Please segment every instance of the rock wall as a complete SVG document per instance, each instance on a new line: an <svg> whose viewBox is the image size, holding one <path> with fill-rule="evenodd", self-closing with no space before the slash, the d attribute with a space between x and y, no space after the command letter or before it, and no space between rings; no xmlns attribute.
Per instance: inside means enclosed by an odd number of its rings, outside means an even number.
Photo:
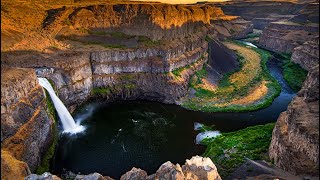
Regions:
<svg viewBox="0 0 320 180"><path fill-rule="evenodd" d="M306 42L302 45L295 48L294 49L291 57L291 61L292 61L295 63L300 65L300 66L308 71L317 66L318 63L319 65L319 40L318 38L314 41L310 41Z"/></svg>
<svg viewBox="0 0 320 180"><path fill-rule="evenodd" d="M37 69L37 74L41 76L46 77L54 82L57 93L61 99L72 112L78 105L92 97L103 97L107 102L117 99L146 99L160 101L166 103L178 103L179 99L187 93L189 78L196 71L201 69L203 64L207 61L208 56L207 52L208 44L204 39L204 34L201 32L191 37L175 43L173 43L168 47L162 47L141 49L133 50L129 49L123 50L107 49L100 51L71 51L58 53L48 56L43 54L39 54L31 57L22 55L20 59L15 56L12 58L5 56L3 63L12 66L33 68ZM188 67L186 71L178 77L169 72L183 67ZM101 89L105 93L99 93Z"/></svg>
<svg viewBox="0 0 320 180"><path fill-rule="evenodd" d="M178 164L174 165L169 161L161 165L155 174L149 175L145 171L135 167L123 175L121 176L120 180L143 180L141 179L148 180L183 180L187 179L198 180L202 180L206 179L211 180L221 180L216 167L213 163L210 158L204 158L200 156L193 156L190 160L186 160L186 163L182 167ZM103 176L98 173L93 173L88 175L76 175L75 178L77 180L87 179L94 180L114 180L107 176ZM32 174L25 178L27 180L39 180L45 176L54 179L59 180L61 179L49 173L45 173L42 175L38 175Z"/></svg>
<svg viewBox="0 0 320 180"><path fill-rule="evenodd" d="M289 171L295 174L302 174L317 175L319 172L319 65L318 65L310 70L307 78L303 86L303 87L289 105L287 111L283 112L279 117L273 132L271 144L269 148L269 157L274 160L275 165L287 171Z"/></svg>
<svg viewBox="0 0 320 180"><path fill-rule="evenodd" d="M197 32L203 25L210 24L210 20L211 16L215 16L215 13L221 13L220 9L209 6L199 6L175 5L155 3L151 4L146 3L144 4L111 4L99 5L77 8L68 16L74 28L80 28L89 29L93 31L103 31L108 32L113 31L122 32L126 34L141 36L147 36L154 40L165 39L182 38ZM144 28L140 28L142 24Z"/></svg>
<svg viewBox="0 0 320 180"><path fill-rule="evenodd" d="M287 22L273 22L268 25L263 31L262 34L259 39L259 45L264 48L275 52L282 53L292 53L293 49L298 46L303 44L304 42L313 40L317 37L319 36L319 26L317 25L304 25L286 21Z"/></svg>
<svg viewBox="0 0 320 180"><path fill-rule="evenodd" d="M42 158L52 141L52 129L53 119L48 114L46 101L42 87L38 83L34 69L16 68L10 68L2 67L1 70L1 150L7 151L9 155L18 160L13 160L26 162L31 171L33 171L40 165Z"/></svg>

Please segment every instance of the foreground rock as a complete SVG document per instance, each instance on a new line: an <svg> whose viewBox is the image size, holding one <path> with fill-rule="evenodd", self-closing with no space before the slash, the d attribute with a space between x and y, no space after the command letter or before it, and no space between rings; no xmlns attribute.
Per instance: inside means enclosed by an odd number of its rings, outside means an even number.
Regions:
<svg viewBox="0 0 320 180"><path fill-rule="evenodd" d="M318 175L319 171L319 64L318 66L310 70L307 79L304 84L302 89L298 93L296 97L292 101L288 107L287 111L283 112L279 117L273 132L272 141L269 150L269 155L272 160L274 160L275 165L287 171L297 174L301 174Z"/></svg>
<svg viewBox="0 0 320 180"><path fill-rule="evenodd" d="M132 170L128 172L121 176L120 180L187 180L185 179L192 180L221 180L216 167L213 163L210 158L205 158L198 156L193 156L190 160L186 160L186 163L182 167L178 164L174 165L169 161L161 165L155 174L148 176L145 171L137 168L132 168ZM77 180L111 180L112 178L105 176L100 175L102 174L96 173L86 175L78 175L74 178ZM48 180L60 180L55 176L53 176L49 173L45 173L42 175L38 175L32 174L25 178L25 180L44 180L40 178L45 176L50 177ZM58 179L52 179L56 177Z"/></svg>

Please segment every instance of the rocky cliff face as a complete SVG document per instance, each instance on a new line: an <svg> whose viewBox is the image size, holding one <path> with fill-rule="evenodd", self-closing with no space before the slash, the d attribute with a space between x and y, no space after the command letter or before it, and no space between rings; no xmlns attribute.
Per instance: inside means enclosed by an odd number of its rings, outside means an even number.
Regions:
<svg viewBox="0 0 320 180"><path fill-rule="evenodd" d="M169 161L165 163L160 166L156 173L148 176L145 171L137 168L133 168L129 171L121 176L120 180L134 180L132 179L141 180L183 180L187 179L198 180L208 179L213 180L221 180L216 167L213 163L210 158L205 158L198 156L193 156L190 160L186 160L186 163L182 167L178 164L174 165ZM111 180L113 179L107 176L103 176L98 173L93 173L88 175L79 175L75 176L76 180L84 179L97 180ZM56 179L56 180L61 179L49 173L46 173L42 175L38 175L32 174L25 178L27 180L39 180L44 177Z"/></svg>
<svg viewBox="0 0 320 180"><path fill-rule="evenodd" d="M268 25L263 31L262 34L259 39L259 45L265 48L275 52L284 53L292 53L293 49L307 41L310 41L318 37L319 31L319 26L314 24L310 25L304 25L291 22L287 21L282 21L284 22L273 22Z"/></svg>
<svg viewBox="0 0 320 180"><path fill-rule="evenodd" d="M307 1L302 1L298 3L292 2L268 1L232 1L221 3L217 6L222 8L222 10L226 13L224 14L240 16L246 20L252 21L255 29L264 29L269 23L279 21L290 20L291 22L304 23L311 22L316 23L320 22L318 21L319 16L318 3Z"/></svg>
<svg viewBox="0 0 320 180"><path fill-rule="evenodd" d="M109 5L89 6L90 7L77 8L69 17L72 23L75 28L82 28L101 31L108 31L112 30L122 32L127 34L147 36L154 40L163 39L169 39L187 36L198 31L204 24L209 24L211 16L215 13L215 9L209 6L191 6L160 4L107 4ZM142 23L144 28L141 28Z"/></svg>
<svg viewBox="0 0 320 180"><path fill-rule="evenodd" d="M319 40L317 36L317 39L314 41L310 41L306 42L302 45L295 48L294 49L291 57L291 61L292 61L295 63L300 65L300 66L308 71L309 71L315 67L319 64Z"/></svg>
<svg viewBox="0 0 320 180"><path fill-rule="evenodd" d="M96 97L100 96L104 97L106 101L112 101L116 99L144 99L155 100L167 103L178 103L178 100L187 93L189 78L194 72L202 68L203 63L207 61L207 53L208 45L204 38L203 31L187 39L170 45L170 47L163 47L132 50L110 50L74 52L63 52L48 56L42 54L29 57L22 55L18 60L16 54L12 60L10 56L5 56L3 63L12 66L33 68L37 69L37 74L50 79L54 82L58 95L67 106L71 110L86 100L90 97ZM185 70L179 77L169 72L183 67Z"/></svg>
<svg viewBox="0 0 320 180"><path fill-rule="evenodd" d="M275 165L287 171L297 174L308 174L317 175L319 172L319 64L317 66L311 69L305 82L303 87L289 105L287 110L280 115L273 131L272 141L269 150L269 157L274 160Z"/></svg>
<svg viewBox="0 0 320 180"><path fill-rule="evenodd" d="M1 70L1 135L1 149L7 152L7 156L1 156L2 159L11 156L10 159L16 159L9 162L17 161L21 165L21 161L26 162L32 172L40 165L40 163L42 158L48 147L52 141L52 128L53 120L47 113L47 105L42 87L38 85L37 78L34 69L16 68L8 68L2 67Z"/></svg>

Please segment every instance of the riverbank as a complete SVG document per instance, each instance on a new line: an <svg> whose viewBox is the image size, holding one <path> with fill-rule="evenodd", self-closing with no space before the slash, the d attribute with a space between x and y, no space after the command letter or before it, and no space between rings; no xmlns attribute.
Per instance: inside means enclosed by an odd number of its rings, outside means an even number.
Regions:
<svg viewBox="0 0 320 180"><path fill-rule="evenodd" d="M206 157L210 157L217 167L222 178L225 178L229 175L238 167L245 162L247 158L255 160L260 159L269 160L267 153L269 145L271 141L272 133L275 123L268 123L268 124L249 127L235 132L223 133L219 136L215 138L209 139L205 139L201 142L208 147L207 148L203 155Z"/></svg>
<svg viewBox="0 0 320 180"><path fill-rule="evenodd" d="M218 86L211 81L207 77L206 69L204 68L192 77L190 85L191 92L194 91L194 94L190 95L182 100L182 106L188 109L209 112L241 112L257 110L269 106L276 97L280 94L281 88L278 82L270 74L267 68L266 63L271 56L271 54L267 51L246 46L238 42L232 41L225 41L224 45L233 50L237 53L240 67L237 71L225 74L223 78L220 81Z"/></svg>

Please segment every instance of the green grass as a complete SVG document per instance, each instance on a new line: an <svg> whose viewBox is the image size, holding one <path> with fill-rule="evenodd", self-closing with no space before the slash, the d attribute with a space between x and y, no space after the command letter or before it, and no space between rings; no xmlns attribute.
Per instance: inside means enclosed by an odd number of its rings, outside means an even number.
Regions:
<svg viewBox="0 0 320 180"><path fill-rule="evenodd" d="M293 91L298 92L301 88L306 78L308 73L307 70L304 69L300 67L300 65L294 63L290 60L291 56L291 54L281 54L282 58L283 56L282 64L283 72L283 76L286 81Z"/></svg>
<svg viewBox="0 0 320 180"><path fill-rule="evenodd" d="M146 46L149 47L160 45L160 41L156 41L152 40L148 37L144 36L138 36L138 42L141 43Z"/></svg>
<svg viewBox="0 0 320 180"><path fill-rule="evenodd" d="M125 45L113 44L108 44L96 41L85 41L75 40L81 42L86 45L90 45L94 44L102 46L106 48L109 48L116 49L114 48L119 49L126 49L126 46Z"/></svg>
<svg viewBox="0 0 320 180"><path fill-rule="evenodd" d="M246 85L240 88L239 88L234 84L229 81L229 77L233 74L241 70L244 62L244 58L240 55L238 55L238 59L240 63L240 68L236 71L225 74L223 78L219 81L219 89L213 93L212 91L200 88L194 88L197 84L201 83L201 75L199 78L196 73L196 78L192 77L190 87L195 89L196 91L195 95L200 101L205 102L208 98L208 102L204 105L200 105L197 100L190 99L182 103L182 106L188 109L193 110L197 110L207 112L239 112L254 111L260 109L265 108L271 105L274 99L279 95L281 91L281 87L275 78L272 77L266 65L266 63L271 56L271 55L268 51L260 49L254 49L260 56L261 60L260 64L261 68L261 72L255 77ZM209 101L210 98L215 97L222 97L219 99L227 100L225 101L231 100L236 97L241 97L247 95L251 88L253 87L262 80L268 81L267 88L268 86L268 93L263 99L258 101L258 102L247 105L232 105L221 107L215 105ZM236 89L232 92L225 90L232 86ZM243 44L238 42L234 42L236 43L243 46ZM205 74L204 72L199 74Z"/></svg>
<svg viewBox="0 0 320 180"><path fill-rule="evenodd" d="M52 129L53 139L52 143L47 151L43 157L40 165L37 167L36 174L42 174L49 171L50 164L50 160L51 160L54 154L56 145L57 145L58 139L58 135L57 124L58 118L57 113L51 98L48 92L45 90L46 95L46 99L47 109L49 117L51 116L53 118L53 122ZM49 80L49 81L53 88L54 86L55 88L54 83L52 80Z"/></svg>
<svg viewBox="0 0 320 180"><path fill-rule="evenodd" d="M171 71L171 73L178 77L181 77L181 73L185 70L190 68L192 66L197 63L205 57L203 56L202 56L194 62L185 66L178 68L175 69ZM197 74L206 73L205 69L206 65L207 64L204 64L203 69L195 73Z"/></svg>
<svg viewBox="0 0 320 180"><path fill-rule="evenodd" d="M252 160L262 159L266 159L265 154L267 153L272 137L272 133L275 123L270 123L265 125L259 125L246 128L235 132L223 133L219 136L215 138L211 139L205 139L201 142L208 147L203 155L203 156L211 158L214 163L217 167L219 174L224 178L228 176L236 168L245 162L245 158L254 159Z"/></svg>

